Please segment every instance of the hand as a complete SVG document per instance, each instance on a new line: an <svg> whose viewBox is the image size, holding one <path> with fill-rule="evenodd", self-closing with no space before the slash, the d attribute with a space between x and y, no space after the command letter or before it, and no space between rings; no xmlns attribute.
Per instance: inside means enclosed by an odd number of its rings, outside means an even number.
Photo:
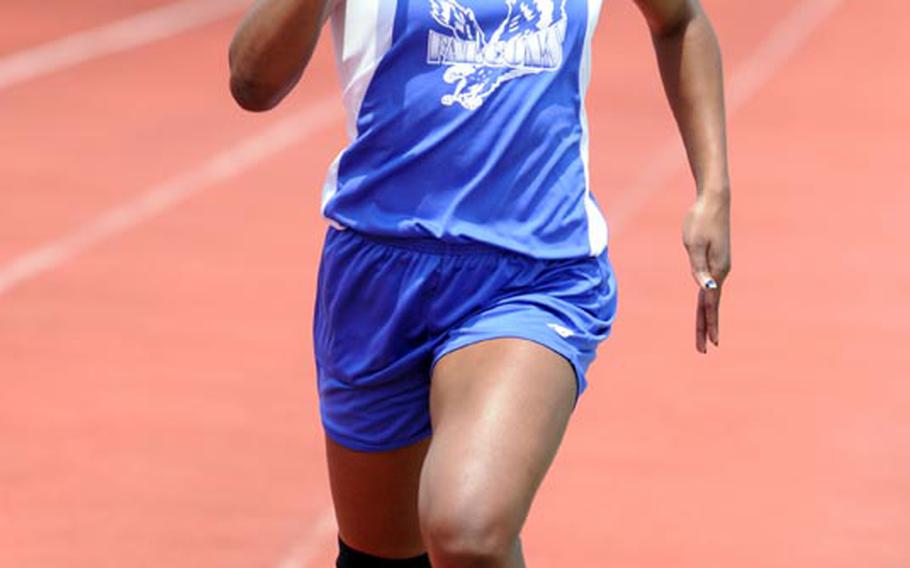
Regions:
<svg viewBox="0 0 910 568"><path fill-rule="evenodd" d="M683 225L683 241L689 256L692 274L699 287L696 316L696 348L699 353L707 353L707 341L710 340L715 346L719 346L719 310L722 288L731 267L730 234L730 203L729 192L725 189L720 191L712 192L703 191L688 212Z"/></svg>

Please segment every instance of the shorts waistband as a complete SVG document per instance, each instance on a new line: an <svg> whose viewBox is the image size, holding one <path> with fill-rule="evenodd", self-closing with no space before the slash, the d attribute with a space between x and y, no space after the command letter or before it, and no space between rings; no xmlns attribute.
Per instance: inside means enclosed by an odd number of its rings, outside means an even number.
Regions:
<svg viewBox="0 0 910 568"><path fill-rule="evenodd" d="M329 232L335 232L341 235L345 235L381 245L418 252L444 256L487 255L495 255L531 259L527 255L485 243L475 242L452 242L430 237L398 237L363 233L349 228L339 229L330 225Z"/></svg>

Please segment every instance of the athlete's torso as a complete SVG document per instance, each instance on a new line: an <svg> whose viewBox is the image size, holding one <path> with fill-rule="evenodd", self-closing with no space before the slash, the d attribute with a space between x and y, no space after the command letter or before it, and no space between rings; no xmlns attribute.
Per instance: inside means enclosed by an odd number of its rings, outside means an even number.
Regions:
<svg viewBox="0 0 910 568"><path fill-rule="evenodd" d="M338 0L331 17L352 142L331 167L323 194L323 214L334 223L366 233L402 237L432 237L453 242L482 242L541 258L561 258L599 254L606 247L607 228L589 189L587 124L583 101L590 71L590 44L602 0Z"/></svg>

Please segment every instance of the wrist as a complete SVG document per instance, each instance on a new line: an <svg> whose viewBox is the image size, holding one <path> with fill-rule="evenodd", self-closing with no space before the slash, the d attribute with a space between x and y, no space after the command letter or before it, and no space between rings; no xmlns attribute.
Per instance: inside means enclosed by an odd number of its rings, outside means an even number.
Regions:
<svg viewBox="0 0 910 568"><path fill-rule="evenodd" d="M697 183L697 194L699 199L730 201L730 183L726 176L718 179Z"/></svg>

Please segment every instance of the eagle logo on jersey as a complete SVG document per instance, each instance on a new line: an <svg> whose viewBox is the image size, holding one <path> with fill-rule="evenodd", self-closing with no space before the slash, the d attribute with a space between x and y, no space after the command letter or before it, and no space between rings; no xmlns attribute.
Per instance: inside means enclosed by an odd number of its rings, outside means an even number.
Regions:
<svg viewBox="0 0 910 568"><path fill-rule="evenodd" d="M558 0L505 0L506 10L504 19L489 36L478 22L473 11L454 0L430 0L432 18L449 33L430 30L428 42L428 63L448 66L442 78L449 84L454 84L455 91L442 97L442 104L448 106L459 104L467 110L477 110L502 84L523 76L558 70L563 61L563 46L567 27L566 0L562 0L558 10L555 4Z"/></svg>

